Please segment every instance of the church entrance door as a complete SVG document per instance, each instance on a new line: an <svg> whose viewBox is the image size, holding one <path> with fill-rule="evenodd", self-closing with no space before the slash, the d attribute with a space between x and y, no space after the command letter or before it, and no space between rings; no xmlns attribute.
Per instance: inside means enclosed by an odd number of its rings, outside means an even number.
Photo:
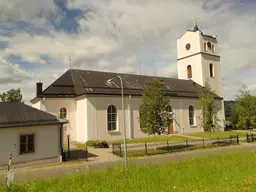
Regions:
<svg viewBox="0 0 256 192"><path fill-rule="evenodd" d="M168 134L173 134L174 133L173 128L173 119L171 119L168 127Z"/></svg>

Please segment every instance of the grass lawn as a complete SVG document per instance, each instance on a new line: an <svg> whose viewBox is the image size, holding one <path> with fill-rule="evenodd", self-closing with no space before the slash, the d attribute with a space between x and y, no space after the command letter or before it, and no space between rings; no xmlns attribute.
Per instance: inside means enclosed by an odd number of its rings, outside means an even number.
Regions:
<svg viewBox="0 0 256 192"><path fill-rule="evenodd" d="M215 138L216 139L217 137L222 138L227 138L231 135L235 136L236 134L237 136L237 132L235 131L224 131L226 132L222 131L224 132L212 132L210 136L210 133L200 132L202 133L196 133L186 134L186 135L198 137L205 138L210 138L211 135L211 138ZM239 137L245 137L246 133L244 132L238 132Z"/></svg>
<svg viewBox="0 0 256 192"><path fill-rule="evenodd" d="M167 139L169 142L174 141L185 141L187 138L188 142L190 140L194 140L193 138L189 138L180 136L157 136L156 138L156 142L167 142ZM154 142L154 137L147 137L149 138L132 139L127 139L127 144L131 144L146 143L150 143ZM119 143L123 144L123 140L117 140L113 141L107 141L108 144ZM85 144L81 143L72 143L78 148L84 148L85 146ZM67 149L67 146L66 147Z"/></svg>
<svg viewBox="0 0 256 192"><path fill-rule="evenodd" d="M174 136L157 136L156 138L156 142L165 142L170 141L168 142L175 141L185 141L186 139L189 140L193 140L195 139L180 136L176 136L172 135ZM148 138L133 139L129 140L128 138L127 140L127 144L131 144L144 143L153 143L154 141L154 137L146 137ZM123 140L118 140L116 141L112 141L108 142L109 144L118 143L122 143L123 145Z"/></svg>
<svg viewBox="0 0 256 192"><path fill-rule="evenodd" d="M256 152L252 151L248 152L226 153L225 155L209 156L202 158L193 158L180 162L156 165L144 166L130 166L126 169L121 168L111 169L107 171L97 172L93 172L86 174L75 174L71 176L55 179L31 181L20 185L14 185L12 192L43 192L47 191L52 192L61 192L65 191L76 192L98 191L111 192L141 191L145 192L154 191L173 192L171 191L188 192L251 192L256 191L256 167L254 163L256 160ZM3 186L0 185L0 191L6 191Z"/></svg>

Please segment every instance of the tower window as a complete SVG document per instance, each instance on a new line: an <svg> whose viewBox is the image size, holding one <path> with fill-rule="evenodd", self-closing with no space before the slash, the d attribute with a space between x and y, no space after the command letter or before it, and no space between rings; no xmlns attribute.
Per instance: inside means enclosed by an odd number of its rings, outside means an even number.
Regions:
<svg viewBox="0 0 256 192"><path fill-rule="evenodd" d="M215 47L216 46L212 45L212 52L215 53Z"/></svg>
<svg viewBox="0 0 256 192"><path fill-rule="evenodd" d="M188 65L187 68L187 76L188 78L192 78L192 69L191 65Z"/></svg>
<svg viewBox="0 0 256 192"><path fill-rule="evenodd" d="M207 42L207 47L210 51L212 49L212 45L211 42Z"/></svg>
<svg viewBox="0 0 256 192"><path fill-rule="evenodd" d="M204 45L204 49L207 53L207 47L205 42Z"/></svg>
<svg viewBox="0 0 256 192"><path fill-rule="evenodd" d="M209 66L210 73L210 77L214 77L214 71L213 64L211 62Z"/></svg>

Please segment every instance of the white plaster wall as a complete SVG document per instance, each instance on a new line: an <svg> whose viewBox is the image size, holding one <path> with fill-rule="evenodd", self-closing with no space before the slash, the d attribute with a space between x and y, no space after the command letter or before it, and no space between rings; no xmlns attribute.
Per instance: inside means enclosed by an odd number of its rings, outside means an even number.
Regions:
<svg viewBox="0 0 256 192"><path fill-rule="evenodd" d="M200 37L201 36L199 31L195 32L187 31L181 38L177 40L177 58L179 59L196 53L200 52L201 48L201 44ZM191 47L190 46L190 50L186 50L185 46L186 46L187 43L190 43Z"/></svg>
<svg viewBox="0 0 256 192"><path fill-rule="evenodd" d="M46 112L50 113L54 115L59 116L59 112L62 107L65 107L67 110L67 120L70 122L67 124L68 132L66 133L70 134L71 141L72 140L76 140L77 137L79 133L77 133L76 128L76 106L77 108L76 100L72 98L45 98L45 100L42 100L40 101L42 105L44 105ZM32 106L37 108L39 106L38 101L37 103ZM40 109L39 107L38 109ZM42 108L41 110L43 110Z"/></svg>
<svg viewBox="0 0 256 192"><path fill-rule="evenodd" d="M219 49L217 40L206 36L202 36L199 31L193 32L187 31L181 38L177 40L178 62L178 79L187 79L187 66L191 64L192 70L192 80L196 82L202 86L205 86L205 82L209 79L209 82L213 90L215 90L218 95L222 95L221 87L222 83L221 84L220 62L220 58L218 58L210 55L217 55L219 54ZM205 51L204 47L204 43L208 42L212 42L211 43L215 48L215 53L209 50ZM214 67L214 77L210 77L210 73L209 64L212 63ZM191 44L190 50L186 50L185 47L187 43ZM200 52L211 54L209 55L201 54ZM182 58L186 56L188 58ZM197 55L192 55L197 53Z"/></svg>
<svg viewBox="0 0 256 192"><path fill-rule="evenodd" d="M178 78L181 79L188 79L187 74L187 66L190 65L191 65L192 69L192 76L191 80L195 81L196 82L202 86L203 86L203 79L204 75L202 65L202 58L201 54L198 54L178 61Z"/></svg>
<svg viewBox="0 0 256 192"><path fill-rule="evenodd" d="M206 82L208 78L209 80L209 82L212 89L215 90L216 94L221 96L222 92L221 91L221 85L222 85L221 81L220 64L220 59L209 55L203 55L202 58L203 58L202 60L204 75L204 82ZM214 76L212 77L210 77L210 63L214 64L213 65Z"/></svg>
<svg viewBox="0 0 256 192"><path fill-rule="evenodd" d="M87 114L88 140L118 140L123 139L124 135L122 110L121 109L121 97L117 96L88 96L87 99ZM171 98L170 101L174 114L174 130L178 133L183 134L203 131L200 127L200 103L199 99L183 98ZM136 138L147 137L148 135L141 132L139 122L139 108L141 100L141 97L132 97L129 101L129 96L125 96L124 100L125 108L125 118L127 134L127 138ZM107 131L107 107L111 104L115 105L117 109L117 131L111 132ZM189 123L189 111L188 109L191 104L194 108L195 112L195 125L190 127ZM222 119L223 115L219 114ZM130 106L128 105L130 100Z"/></svg>
<svg viewBox="0 0 256 192"><path fill-rule="evenodd" d="M87 100L87 134L86 132L88 140L98 140L97 134L98 136L98 131L103 131L101 122L102 122L104 117L100 116L98 116L98 112L100 112L101 111L97 111L98 107L98 97L91 97L89 96ZM98 127L98 123L99 125L101 127Z"/></svg>
<svg viewBox="0 0 256 192"><path fill-rule="evenodd" d="M33 107L37 109L40 109L41 111L41 101L40 100L36 102L37 103L32 104L32 108Z"/></svg>
<svg viewBox="0 0 256 192"><path fill-rule="evenodd" d="M11 153L12 155L12 162L15 163L24 162L43 159L46 158L57 157L60 153L60 125L49 125L45 126L22 127L10 128L0 128L0 139L1 143L0 148L0 165L8 164L9 159ZM35 133L35 152L28 154L19 154L19 140L20 134L32 134Z"/></svg>
<svg viewBox="0 0 256 192"><path fill-rule="evenodd" d="M77 133L75 138L74 139L74 140L79 142L83 142L87 141L88 136L87 135L87 122L88 124L87 115L87 98L84 96L82 96L77 98L77 102L76 123L76 133Z"/></svg>

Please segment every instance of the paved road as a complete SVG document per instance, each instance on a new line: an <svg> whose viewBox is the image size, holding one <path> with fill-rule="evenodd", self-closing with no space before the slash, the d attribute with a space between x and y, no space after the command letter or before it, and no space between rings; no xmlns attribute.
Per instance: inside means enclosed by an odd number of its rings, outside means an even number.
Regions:
<svg viewBox="0 0 256 192"><path fill-rule="evenodd" d="M81 163L73 164L64 164L57 166L30 169L21 171L16 173L15 182L21 182L29 180L38 179L61 176L70 175L75 172L86 172L90 171L103 170L117 166L123 164L123 160L119 160L115 159L116 160L112 160L100 163L96 161L92 162ZM186 152L164 155L158 155L149 157L145 157L129 159L129 164L137 164L142 165L153 164L166 163L176 161L181 161L189 158L196 157L202 157L204 156L220 154L228 152L245 151L256 151L256 144L241 144L243 145L232 146L228 147L216 148L202 150ZM4 181L5 177L4 175L0 175L0 181Z"/></svg>

